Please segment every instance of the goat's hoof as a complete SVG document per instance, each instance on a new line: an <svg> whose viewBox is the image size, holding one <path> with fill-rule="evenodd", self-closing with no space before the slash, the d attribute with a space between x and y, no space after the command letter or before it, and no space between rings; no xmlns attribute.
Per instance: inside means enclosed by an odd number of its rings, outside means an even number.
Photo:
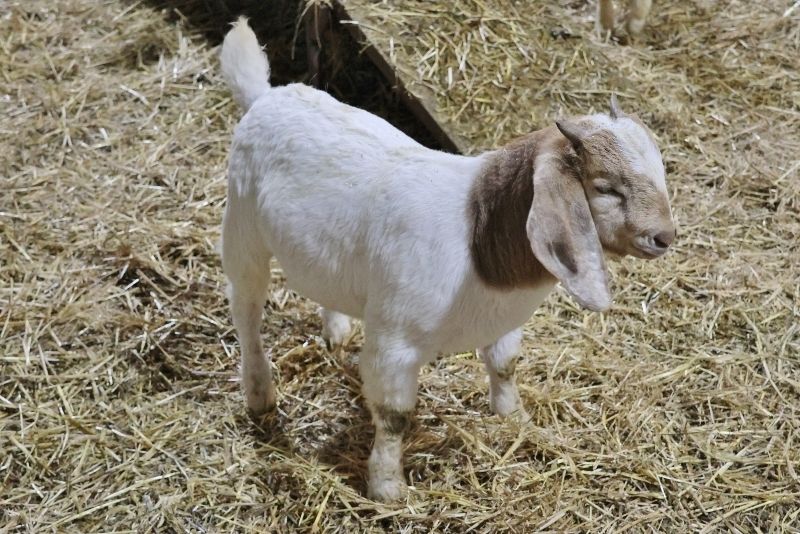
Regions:
<svg viewBox="0 0 800 534"><path fill-rule="evenodd" d="M531 421L531 416L519 403L513 406L499 411L496 407L492 406L492 412L501 418L519 422L520 423L526 423Z"/></svg>
<svg viewBox="0 0 800 534"><path fill-rule="evenodd" d="M490 393L490 410L501 417L506 417L516 412L523 411L518 391L516 385L509 381L503 383L497 387L491 388Z"/></svg>
<svg viewBox="0 0 800 534"><path fill-rule="evenodd" d="M386 503L399 501L407 495L408 487L403 479L383 479L381 480L371 480L369 485L368 496L372 500Z"/></svg>
<svg viewBox="0 0 800 534"><path fill-rule="evenodd" d="M349 331L343 334L342 333L332 334L324 333L323 338L325 342L327 350L330 352L336 352L340 350L344 347L350 332Z"/></svg>
<svg viewBox="0 0 800 534"><path fill-rule="evenodd" d="M520 406L514 411L506 416L507 419L523 425L531 422L532 418L530 414L526 410Z"/></svg>
<svg viewBox="0 0 800 534"><path fill-rule="evenodd" d="M249 412L254 419L260 419L276 409L276 397L274 386L269 388L258 387L246 392L246 404Z"/></svg>
<svg viewBox="0 0 800 534"><path fill-rule="evenodd" d="M646 21L638 19L630 19L627 23L627 29L629 33L631 38L634 38L641 34L644 28Z"/></svg>
<svg viewBox="0 0 800 534"><path fill-rule="evenodd" d="M491 411L502 418L511 420L522 424L530 422L532 418L522 405L519 396L509 397L498 396L491 399L490 404Z"/></svg>
<svg viewBox="0 0 800 534"><path fill-rule="evenodd" d="M327 312L323 317L323 321L322 336L325 341L329 352L341 348L347 341L352 329L351 319L348 316L334 312Z"/></svg>

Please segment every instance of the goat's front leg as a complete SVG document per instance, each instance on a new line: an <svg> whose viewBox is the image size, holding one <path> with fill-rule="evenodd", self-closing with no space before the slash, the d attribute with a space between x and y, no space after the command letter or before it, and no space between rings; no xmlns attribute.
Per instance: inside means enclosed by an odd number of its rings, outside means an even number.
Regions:
<svg viewBox="0 0 800 534"><path fill-rule="evenodd" d="M489 375L490 405L493 412L503 417L508 416L516 412L523 421L529 420L529 416L522 406L514 377L515 371L517 354L520 348L522 333L522 329L517 329L508 333L499 339L493 344L478 350L480 356L484 363Z"/></svg>
<svg viewBox="0 0 800 534"><path fill-rule="evenodd" d="M387 502L401 499L407 491L402 462L402 439L410 425L416 400L418 374L421 364L420 351L393 343L374 345L368 341L362 352L359 367L363 382L363 389L375 426L375 437L368 463L369 476L368 487L368 496L374 500Z"/></svg>

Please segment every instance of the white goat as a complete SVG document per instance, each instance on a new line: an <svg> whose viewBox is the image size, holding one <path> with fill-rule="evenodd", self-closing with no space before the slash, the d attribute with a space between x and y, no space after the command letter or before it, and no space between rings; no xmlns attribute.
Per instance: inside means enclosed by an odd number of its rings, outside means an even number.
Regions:
<svg viewBox="0 0 800 534"><path fill-rule="evenodd" d="M628 0L628 12L626 25L629 33L632 36L638 35L643 29L652 6L652 0ZM598 0L598 16L597 14L598 27L603 31L613 31L615 26L615 13L613 0Z"/></svg>
<svg viewBox="0 0 800 534"><path fill-rule="evenodd" d="M611 304L603 252L651 258L664 253L675 235L660 154L652 136L636 117L623 115L612 98L612 112L561 121L496 150L473 158L429 150L374 115L341 103L325 93L300 84L270 88L267 61L246 21L239 20L226 36L221 53L222 71L245 114L236 129L230 158L228 202L223 221L223 266L231 284L232 317L241 343L243 383L248 408L257 416L275 407L276 399L270 364L261 347L260 322L270 280L269 261L276 256L292 287L323 305L324 332L331 343L340 343L350 330L350 317L363 318L366 337L359 364L365 398L377 429L369 463L369 495L382 501L400 498L406 490L401 461L402 439L416 402L418 370L440 353L478 349L488 371L491 409L503 416L522 411L513 375L514 359L521 342L521 327L559 281L587 309L604 310Z"/></svg>

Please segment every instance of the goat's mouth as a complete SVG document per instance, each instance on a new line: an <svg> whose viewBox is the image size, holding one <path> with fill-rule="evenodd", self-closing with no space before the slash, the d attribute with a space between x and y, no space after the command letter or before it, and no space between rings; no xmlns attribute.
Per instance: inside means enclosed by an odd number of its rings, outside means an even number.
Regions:
<svg viewBox="0 0 800 534"><path fill-rule="evenodd" d="M638 258L645 259L654 259L662 255L665 252L656 252L648 250L642 249L635 247L631 255L632 255Z"/></svg>
<svg viewBox="0 0 800 534"><path fill-rule="evenodd" d="M669 247L667 246L661 246L653 241L651 238L643 237L638 237L633 240L633 244L631 254L638 258L647 259L654 259L664 255L667 251Z"/></svg>
<svg viewBox="0 0 800 534"><path fill-rule="evenodd" d="M628 247L623 240L616 239L612 240L601 241L601 245L606 256L610 259L617 260L623 258L631 253Z"/></svg>

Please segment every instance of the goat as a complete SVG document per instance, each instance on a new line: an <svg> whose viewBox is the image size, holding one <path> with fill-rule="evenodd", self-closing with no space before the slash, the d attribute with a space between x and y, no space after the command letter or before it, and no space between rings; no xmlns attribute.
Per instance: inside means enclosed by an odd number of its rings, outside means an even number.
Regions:
<svg viewBox="0 0 800 534"><path fill-rule="evenodd" d="M628 5L628 12L626 25L629 33L632 36L638 35L643 29L652 6L652 0L629 0ZM615 13L613 0L598 0L598 14L597 16L598 26L601 31L613 31L615 26Z"/></svg>
<svg viewBox="0 0 800 534"><path fill-rule="evenodd" d="M420 368L441 353L477 349L489 374L490 408L499 415L524 414L514 379L514 362L521 343L521 328L559 281L581 305L591 310L606 310L611 304L604 254L653 258L664 254L675 236L660 152L650 132L635 116L624 114L613 97L610 113L566 119L475 158L426 149L379 117L339 102L325 92L300 84L270 88L268 62L246 20L240 19L224 39L221 55L222 72L245 113L234 132L229 164L228 200L223 219L222 260L229 281L233 321L241 344L243 388L249 410L258 417L276 406L271 367L260 341L260 321L270 282L269 259L277 258L291 287L321 304L324 332L331 344L341 343L351 328L351 317L363 319L365 339L359 362L364 397L374 419L375 437L368 463L370 497L384 502L401 498L407 490L402 469L402 438L412 419Z"/></svg>

